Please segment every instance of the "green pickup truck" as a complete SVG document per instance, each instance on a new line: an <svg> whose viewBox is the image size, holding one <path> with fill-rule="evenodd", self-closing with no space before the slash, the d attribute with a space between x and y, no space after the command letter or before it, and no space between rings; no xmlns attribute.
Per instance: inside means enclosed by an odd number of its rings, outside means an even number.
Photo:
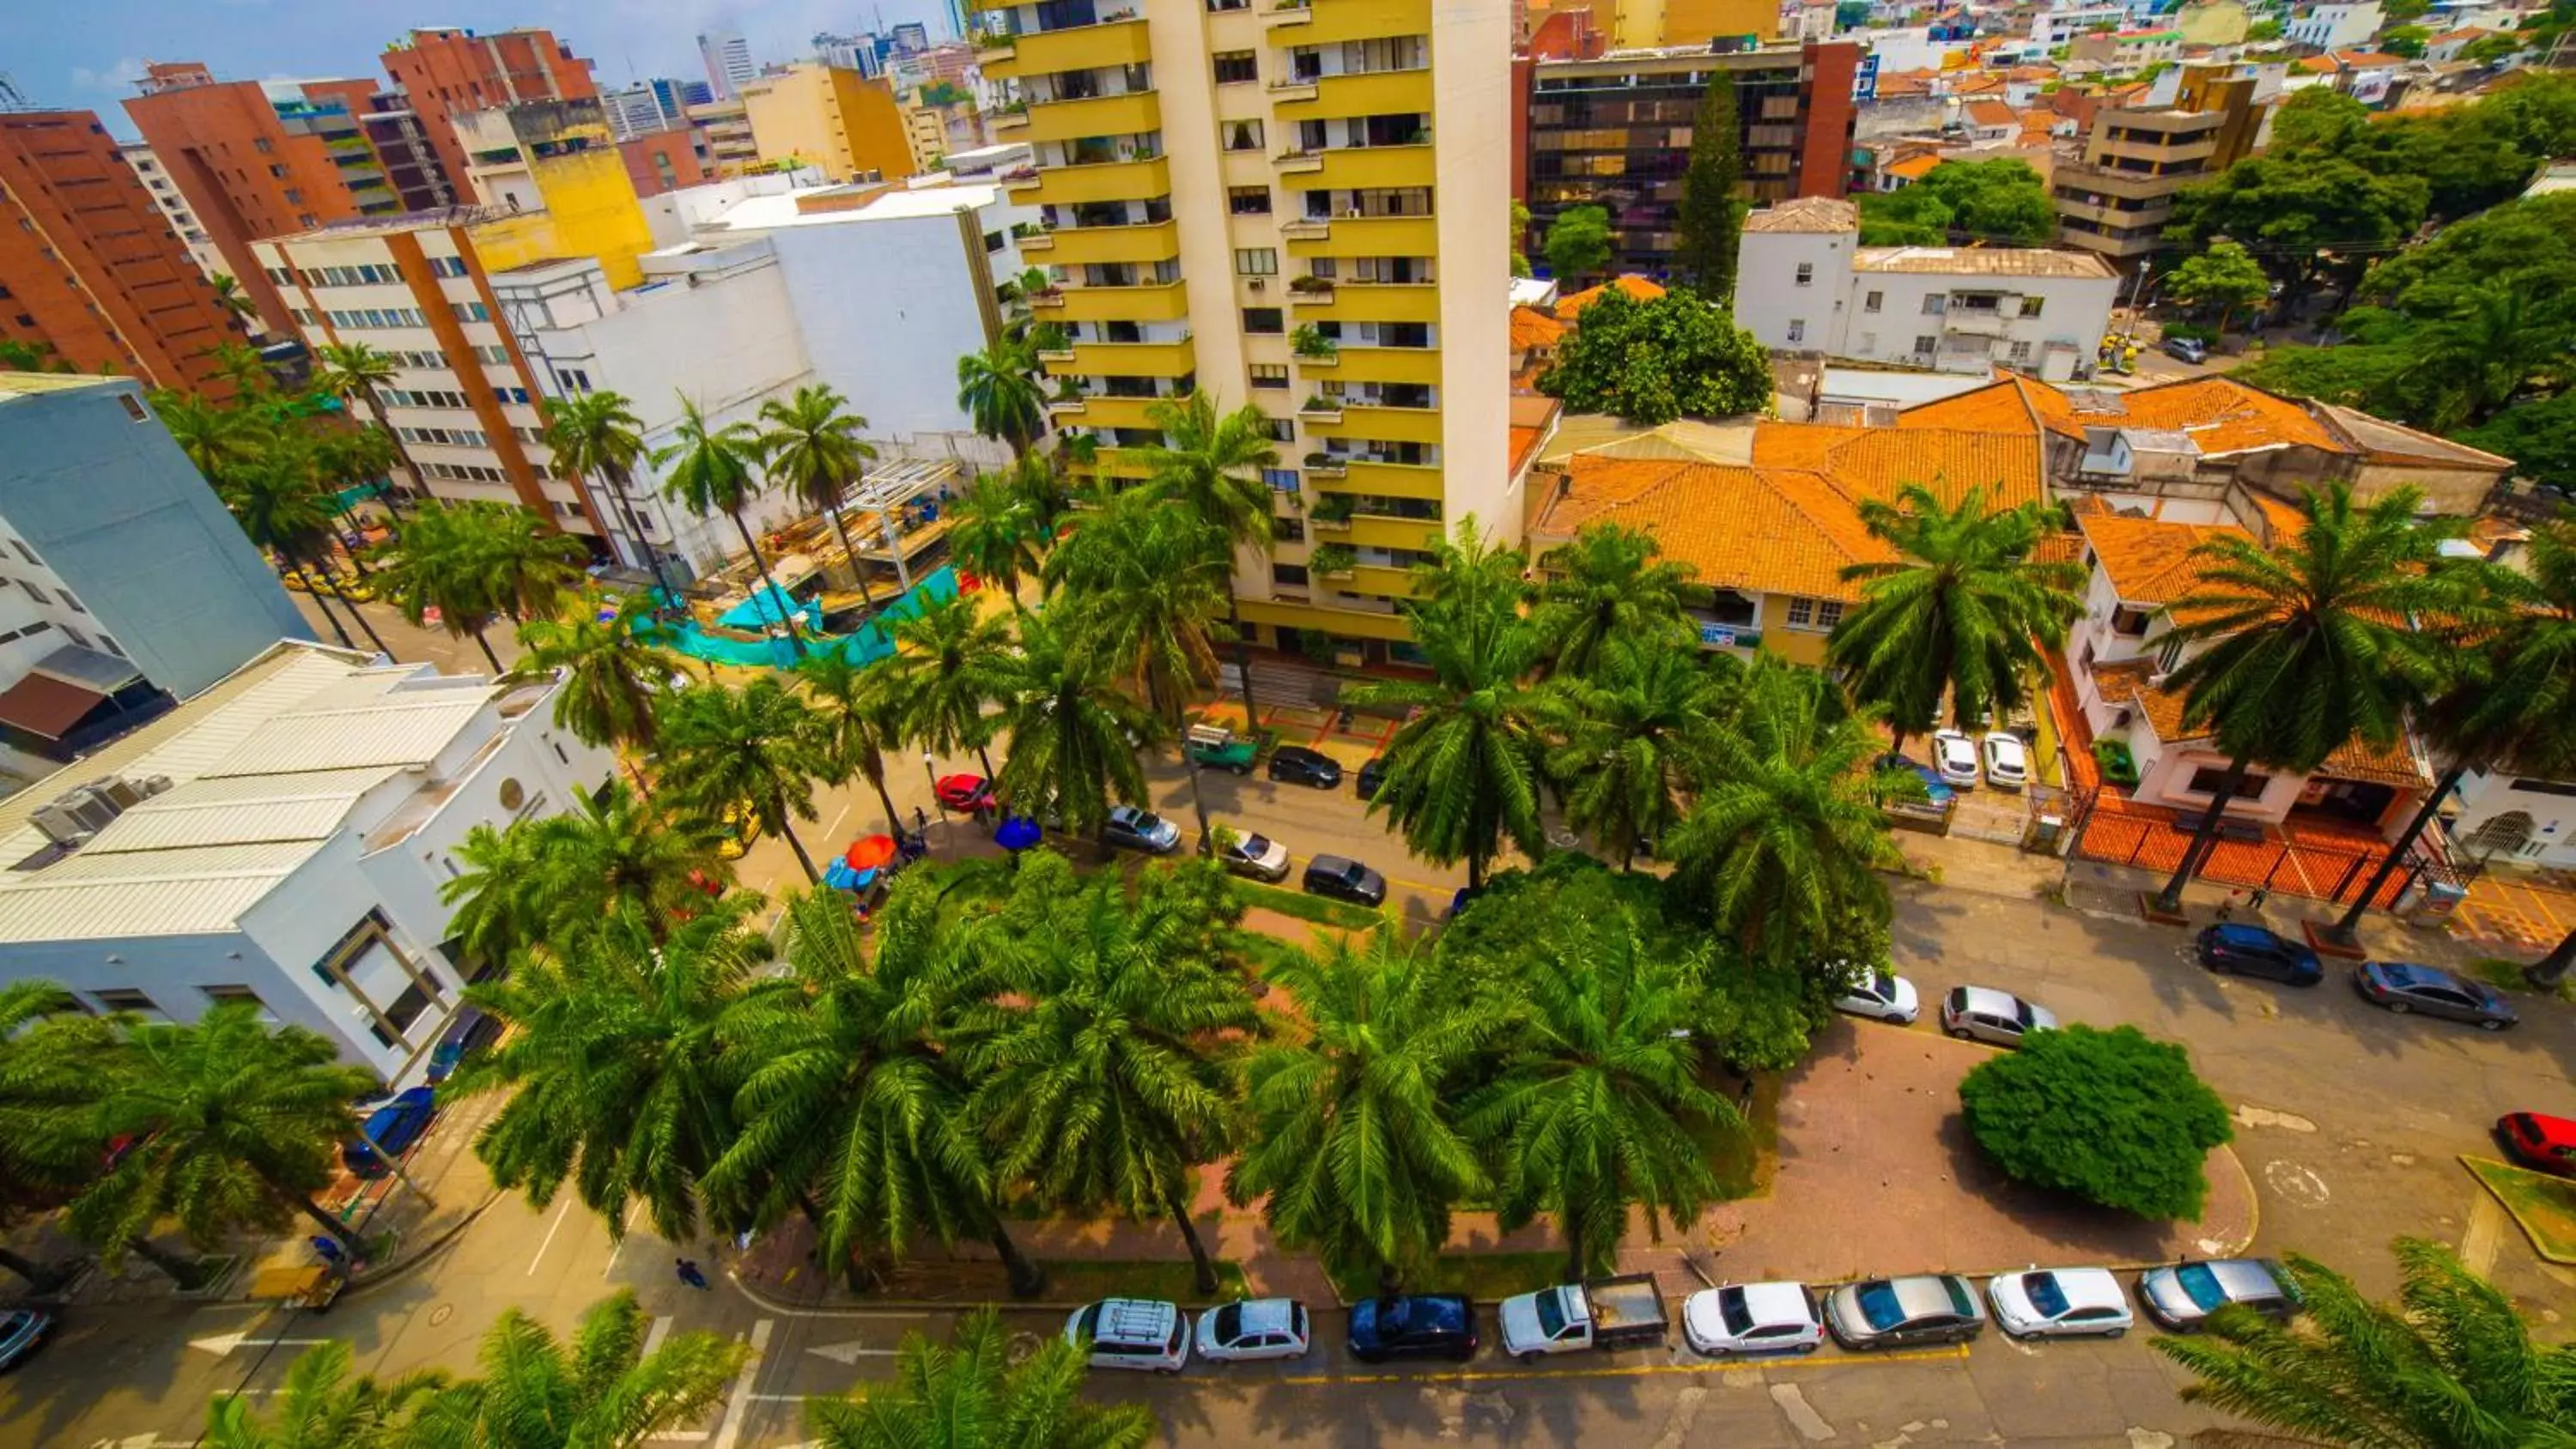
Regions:
<svg viewBox="0 0 2576 1449"><path fill-rule="evenodd" d="M1190 726L1185 737L1185 752L1192 762L1204 766L1227 769L1239 775L1249 775L1258 754L1258 740L1235 735L1224 726L1199 724Z"/></svg>

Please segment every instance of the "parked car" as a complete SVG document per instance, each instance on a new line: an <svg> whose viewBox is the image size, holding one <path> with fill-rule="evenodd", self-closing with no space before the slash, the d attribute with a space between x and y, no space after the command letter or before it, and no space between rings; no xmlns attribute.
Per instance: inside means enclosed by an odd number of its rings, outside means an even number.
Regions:
<svg viewBox="0 0 2576 1449"><path fill-rule="evenodd" d="M1638 1274L1561 1285L1505 1299L1497 1311L1504 1350L1528 1363L1543 1355L1591 1349L1608 1350L1662 1345L1667 1331L1667 1309L1653 1274Z"/></svg>
<svg viewBox="0 0 2576 1449"><path fill-rule="evenodd" d="M1303 784L1321 789L1337 788L1342 778L1342 766L1329 756L1313 749L1299 746L1281 746L1273 752L1268 765L1268 777L1274 781Z"/></svg>
<svg viewBox="0 0 2576 1449"><path fill-rule="evenodd" d="M2253 976L2299 986L2316 985L2322 978L2322 968L2315 950L2258 925L2224 922L2203 929L2195 939L2196 954L2201 964L2217 973Z"/></svg>
<svg viewBox="0 0 2576 1449"><path fill-rule="evenodd" d="M1356 794L1364 801L1373 801L1386 778L1387 766L1383 757L1373 757L1362 765L1356 773L1355 780Z"/></svg>
<svg viewBox="0 0 2576 1449"><path fill-rule="evenodd" d="M367 1115L361 1135L342 1144L342 1161L347 1170L358 1177L371 1179L386 1176L393 1170L387 1158L400 1159L424 1134L435 1117L434 1088L423 1086L405 1090Z"/></svg>
<svg viewBox="0 0 2576 1449"><path fill-rule="evenodd" d="M1926 801L1934 807L1946 807L1955 799L1955 792L1935 767L1892 753L1879 757L1875 764L1879 770L1903 770L1915 774L1924 784Z"/></svg>
<svg viewBox="0 0 2576 1449"><path fill-rule="evenodd" d="M1837 1289L1827 1298L1825 1318L1835 1340L1846 1349L1866 1349L1924 1343L1964 1342L1976 1337L1985 1325L1984 1311L1967 1279L1947 1274L1861 1280Z"/></svg>
<svg viewBox="0 0 2576 1449"><path fill-rule="evenodd" d="M426 1072L426 1081L433 1085L440 1083L450 1076L467 1056L482 1049L499 1036L502 1024L477 1008L466 1006L460 1008L434 1048Z"/></svg>
<svg viewBox="0 0 2576 1449"><path fill-rule="evenodd" d="M1311 1346L1308 1310L1300 1303L1283 1297L1225 1303L1202 1314L1197 1327L1197 1351L1202 1358L1213 1361L1252 1361L1303 1357Z"/></svg>
<svg viewBox="0 0 2576 1449"><path fill-rule="evenodd" d="M1284 880L1290 868L1289 855L1284 845L1261 834L1237 831L1217 846L1218 858L1229 872L1272 883Z"/></svg>
<svg viewBox="0 0 2576 1449"><path fill-rule="evenodd" d="M2280 1322L2294 1316L2301 1306L2297 1291L2280 1264L2273 1260L2244 1258L2183 1262L2142 1273L2136 1285L2137 1302L2156 1323L2169 1329L2192 1330L2219 1308L2237 1302Z"/></svg>
<svg viewBox="0 0 2576 1449"><path fill-rule="evenodd" d="M1132 806L1120 805L1112 807L1107 816L1105 835L1112 845L1153 854L1169 854L1179 848L1180 832L1177 826L1148 811Z"/></svg>
<svg viewBox="0 0 2576 1449"><path fill-rule="evenodd" d="M2101 1268L2035 1269L1998 1275L1988 1281L1988 1296L1997 1326L2013 1337L2122 1336L2134 1321L2127 1300L2112 1272Z"/></svg>
<svg viewBox="0 0 2576 1449"><path fill-rule="evenodd" d="M2414 1012L2470 1023L2490 1032L2505 1029L2519 1021L2515 1009L2499 992L2488 986L2433 967L2398 962L2365 962L2353 970L2355 988L2363 997L2399 1015Z"/></svg>
<svg viewBox="0 0 2576 1449"><path fill-rule="evenodd" d="M1351 1357L1370 1364L1406 1358L1441 1358L1464 1362L1472 1358L1480 1345L1472 1301L1463 1295L1421 1294L1361 1300L1350 1308L1348 1347Z"/></svg>
<svg viewBox="0 0 2576 1449"><path fill-rule="evenodd" d="M1943 1030L1955 1038L1978 1040L2005 1047L2017 1047L2030 1031L2055 1028L2058 1023L2053 1013L2001 990L1972 986L1955 987L1945 998L1939 1013Z"/></svg>
<svg viewBox="0 0 2576 1449"><path fill-rule="evenodd" d="M1344 900L1374 909L1384 904L1387 892L1385 878L1378 872L1354 860L1334 855L1317 855L1309 862L1303 877L1303 888L1307 893Z"/></svg>
<svg viewBox="0 0 2576 1449"><path fill-rule="evenodd" d="M2167 337L2161 341L2161 350L2176 359L2196 366L2206 361L2208 353L2206 344L2196 339L2184 337Z"/></svg>
<svg viewBox="0 0 2576 1449"><path fill-rule="evenodd" d="M1189 1361L1190 1325L1175 1304L1167 1301L1111 1298L1085 1306L1068 1316L1065 1340L1079 1348L1088 1344L1088 1364L1095 1368L1156 1371L1168 1374L1178 1373Z"/></svg>
<svg viewBox="0 0 2576 1449"><path fill-rule="evenodd" d="M969 773L960 773L938 777L934 783L934 794L940 805L946 809L967 814L977 814L994 804L992 783L985 777Z"/></svg>
<svg viewBox="0 0 2576 1449"><path fill-rule="evenodd" d="M1976 745L1967 734L1955 730L1942 730L1930 736L1930 747L1934 766L1945 783L1960 789L1973 789L1979 781L1979 769Z"/></svg>
<svg viewBox="0 0 2576 1449"><path fill-rule="evenodd" d="M1905 978L1884 971L1874 972L1832 1003L1837 1010L1878 1020L1911 1025L1919 1015L1919 996L1913 984Z"/></svg>
<svg viewBox="0 0 2576 1449"><path fill-rule="evenodd" d="M2029 774L2029 760L2027 748L2019 737L2006 731L1992 731L1982 738L1982 753L1985 775L1988 782L2000 788L2019 789L2028 782Z"/></svg>
<svg viewBox="0 0 2576 1449"><path fill-rule="evenodd" d="M2520 1164L2544 1172L2576 1178L2576 1120L2520 1111L2498 1119L2495 1133L2507 1156Z"/></svg>
<svg viewBox="0 0 2576 1449"><path fill-rule="evenodd" d="M1185 732L1184 747L1187 757L1198 765L1229 770L1239 775L1249 775L1258 754L1259 742L1254 738L1235 735L1223 725L1194 724Z"/></svg>
<svg viewBox="0 0 2576 1449"><path fill-rule="evenodd" d="M0 1373L12 1369L35 1352L52 1333L56 1321L51 1314L29 1309L0 1312Z"/></svg>
<svg viewBox="0 0 2576 1449"><path fill-rule="evenodd" d="M1697 1353L1713 1357L1752 1353L1812 1353L1825 1336L1820 1309L1814 1296L1803 1283L1782 1281L1724 1285L1693 1293L1684 1303L1681 1316L1684 1338Z"/></svg>

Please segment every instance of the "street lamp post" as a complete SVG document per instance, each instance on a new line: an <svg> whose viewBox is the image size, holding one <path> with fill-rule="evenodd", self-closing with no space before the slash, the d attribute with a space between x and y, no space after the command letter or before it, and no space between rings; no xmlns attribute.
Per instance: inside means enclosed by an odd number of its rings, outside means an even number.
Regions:
<svg viewBox="0 0 2576 1449"><path fill-rule="evenodd" d="M934 808L938 813L944 834L947 822L944 805L938 793L935 756L932 752L925 750L922 756L926 777L931 787L931 794Z"/></svg>
<svg viewBox="0 0 2576 1449"><path fill-rule="evenodd" d="M1198 852L1203 858L1213 854L1212 830L1205 807L1201 787L1199 764L1185 745L1183 751L1185 767L1189 776L1192 802L1199 829Z"/></svg>

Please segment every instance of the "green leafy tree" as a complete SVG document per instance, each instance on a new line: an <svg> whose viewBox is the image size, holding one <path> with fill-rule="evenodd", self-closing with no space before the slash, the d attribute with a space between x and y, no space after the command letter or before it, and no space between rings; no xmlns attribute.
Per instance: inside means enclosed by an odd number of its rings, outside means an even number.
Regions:
<svg viewBox="0 0 2576 1449"><path fill-rule="evenodd" d="M2011 157L1984 161L1943 160L1918 181L1894 193L1862 197L1864 245L1943 244L1956 232L1995 245L2042 246L2054 241L2056 219L2045 181L2027 163ZM1889 238L1872 224L1900 220L1912 228L1903 235ZM1922 234L1936 228L1938 235Z"/></svg>
<svg viewBox="0 0 2576 1449"><path fill-rule="evenodd" d="M330 1341L301 1353L289 1369L282 1389L266 1415L257 1414L251 1397L239 1394L220 1395L210 1405L204 1443L212 1449L396 1449L407 1442L414 1415L450 1382L443 1372L412 1374L387 1385L366 1376L352 1377L353 1351L348 1342Z"/></svg>
<svg viewBox="0 0 2576 1449"><path fill-rule="evenodd" d="M649 602L638 594L620 598L614 613L604 620L584 612L560 619L537 619L520 627L522 657L516 671L521 674L560 672L562 680L553 715L554 722L587 744L651 753L658 742L656 701L689 678L682 657L668 646L674 635L653 618Z"/></svg>
<svg viewBox="0 0 2576 1449"><path fill-rule="evenodd" d="M863 777L879 796L891 834L903 834L903 819L889 793L886 751L902 744L902 702L895 689L895 671L857 663L838 651L812 654L795 670L815 717L817 761L822 779L836 786Z"/></svg>
<svg viewBox="0 0 2576 1449"><path fill-rule="evenodd" d="M1045 430L1045 415L1034 352L1028 343L1007 338L995 341L982 351L961 356L957 362L958 402L978 434L1007 443L1016 456L1026 456Z"/></svg>
<svg viewBox="0 0 2576 1449"><path fill-rule="evenodd" d="M2523 37L2511 32L2499 32L2482 35L2466 43L2457 54L2459 58L2477 65L2493 65L2518 53L2524 48Z"/></svg>
<svg viewBox="0 0 2576 1449"><path fill-rule="evenodd" d="M988 780L994 773L986 748L994 728L984 709L996 697L1011 641L1009 625L1000 618L985 618L972 599L961 594L932 604L897 625L893 636L899 652L888 664L894 675L888 686L902 702L903 735L930 750L947 753L974 748Z"/></svg>
<svg viewBox="0 0 2576 1449"><path fill-rule="evenodd" d="M2463 430L2456 437L2472 446L2516 460L2520 474L2576 493L2576 390L2568 390L2547 399L2506 408L2483 425Z"/></svg>
<svg viewBox="0 0 2576 1449"><path fill-rule="evenodd" d="M2270 279L2246 249L2232 241L2221 239L2178 265L2165 281L2167 294L2189 306L2214 306L2219 310L2218 329L2222 334L2238 311L2258 307L2270 297Z"/></svg>
<svg viewBox="0 0 2576 1449"><path fill-rule="evenodd" d="M1592 838L1603 855L1628 870L1641 843L1662 839L1679 819L1711 730L1732 706L1729 678L1737 666L1731 656L1721 656L1723 675L1703 665L1695 643L1650 636L1608 645L1591 676L1560 675L1542 688L1536 718L1548 745L1546 772L1557 787L1568 824Z"/></svg>
<svg viewBox="0 0 2576 1449"><path fill-rule="evenodd" d="M2175 621L2166 636L2190 653L2168 677L2167 687L2183 693L2183 729L2210 737L2229 762L2180 864L2158 900L2170 912L2211 847L2221 818L2254 764L2304 774L2352 740L2385 749L2396 744L2404 716L2440 679L2439 645L2407 625L2409 618L2456 612L2464 603L2452 569L2439 558L2439 544L2457 529L2415 517L2419 494L2402 487L2365 506L2356 504L2346 484L2302 499L2303 527L2269 551L2240 536L2215 536L2195 549L2199 581L2169 612Z"/></svg>
<svg viewBox="0 0 2576 1449"><path fill-rule="evenodd" d="M1232 1143L1234 1107L1230 1069L1211 1050L1225 1034L1251 1031L1257 1016L1238 979L1182 948L1203 930L1199 912L1209 891L1173 888L1177 872L1203 873L1223 893L1211 862L1148 872L1134 887L1116 873L1079 881L1062 857L1040 853L1014 874L1009 903L982 928L1000 941L994 954L999 992L961 1013L954 1029L974 1089L970 1108L998 1145L995 1167L1003 1181L1026 1181L1042 1202L1079 1211L1114 1208L1137 1220L1168 1213L1190 1250L1203 1296L1219 1292L1214 1265L1192 1222L1188 1198L1192 1171L1222 1155Z"/></svg>
<svg viewBox="0 0 2576 1449"><path fill-rule="evenodd" d="M2538 297L2513 282L2487 282L2458 297L2450 313L2426 324L2414 337L2419 363L2444 380L2426 421L2443 430L2488 419L2537 375L2567 376L2567 343L2576 340L2576 310L2564 297Z"/></svg>
<svg viewBox="0 0 2576 1449"><path fill-rule="evenodd" d="M1265 972L1266 980L1287 993L1302 1029L1257 1052L1246 1068L1247 1143L1227 1173L1226 1194L1239 1207L1260 1200L1265 1220L1283 1244L1317 1251L1335 1270L1374 1272L1387 1293L1427 1266L1448 1236L1452 1207L1490 1185L1475 1146L1463 1130L1456 1103L1511 1020L1508 1008L1470 994L1466 981L1435 966L1428 952L1382 927L1357 947L1345 938L1321 939L1313 952L1292 952Z"/></svg>
<svg viewBox="0 0 2576 1449"><path fill-rule="evenodd" d="M2340 158L2295 154L2241 159L2214 180L2186 189L2175 196L2173 237L2201 246L2220 236L2257 244L2274 275L2304 292L2328 252L2365 257L2398 242L2422 222L2430 203L2430 184L2419 175L2381 176Z"/></svg>
<svg viewBox="0 0 2576 1449"><path fill-rule="evenodd" d="M1524 684L1539 650L1537 636L1522 614L1521 557L1486 540L1471 516L1460 521L1453 539L1438 542L1432 563L1417 566L1421 584L1405 613L1430 678L1371 682L1351 688L1344 697L1356 707L1402 712L1406 718L1385 749L1386 775L1368 810L1384 814L1414 854L1444 865L1465 860L1471 888L1482 883L1489 864L1511 843L1534 857L1545 849L1538 815L1541 743L1534 720L1534 695Z"/></svg>
<svg viewBox="0 0 2576 1449"><path fill-rule="evenodd" d="M2069 562L2034 562L2031 556L2045 530L2045 515L2037 503L1990 511L1983 488L1968 488L1950 505L1921 484L1906 484L1894 504L1865 498L1858 509L1865 528L1896 551L1896 560L1850 565L1840 576L1861 584L1861 600L1844 614L1828 642L1827 664L1845 672L1854 697L1885 708L1899 753L1907 736L1930 729L1946 696L1953 722L1974 729L1989 711L2001 715L2028 702L2032 682L2045 676L2042 648L2062 648L2066 627L2082 610L2083 569Z"/></svg>
<svg viewBox="0 0 2576 1449"><path fill-rule="evenodd" d="M868 419L848 411L844 396L825 384L806 384L785 400L772 398L761 406L759 446L772 482L786 485L803 503L830 518L864 602L872 604L866 580L866 567L850 536L842 513L848 490L862 480L866 464L878 457L876 448L859 436L868 426Z"/></svg>
<svg viewBox="0 0 2576 1449"><path fill-rule="evenodd" d="M2289 397L2310 398L2403 419L2411 413L2420 414L2415 398L2421 396L2418 355L2411 345L2346 342L2332 347L2287 346L2268 348L2253 361L2234 369L2230 375L2247 385Z"/></svg>
<svg viewBox="0 0 2576 1449"><path fill-rule="evenodd" d="M1672 264L1706 300L1721 305L1731 302L1735 290L1741 217L1737 195L1743 180L1740 125L1732 71L1714 71L1695 111L1692 144L1677 215L1678 241Z"/></svg>
<svg viewBox="0 0 2576 1449"><path fill-rule="evenodd" d="M1555 365L1538 380L1541 391L1561 399L1569 411L1612 414L1638 424L1655 425L1685 416L1709 419L1769 412L1774 388L1767 353L1751 334L1736 326L1727 312L1693 293L1679 292L1642 303L1613 288L1583 310L1579 326L1561 348Z"/></svg>
<svg viewBox="0 0 2576 1449"><path fill-rule="evenodd" d="M1859 197L1860 244L1868 246L1946 246L1957 216L1945 197L1918 181L1889 192L1872 192Z"/></svg>
<svg viewBox="0 0 2576 1449"><path fill-rule="evenodd" d="M1500 1219L1508 1231L1547 1211L1566 1239L1569 1278L1579 1281L1611 1272L1633 1207L1642 1207L1649 1232L1660 1243L1663 1223L1686 1224L1723 1193L1696 1132L1736 1118L1729 1104L1700 1085L1692 974L1681 960L1647 949L1632 922L1619 921L1566 932L1536 944L1515 983L1526 1012L1499 1080L1470 1099L1464 1120L1470 1133L1489 1143L1500 1167Z"/></svg>
<svg viewBox="0 0 2576 1449"><path fill-rule="evenodd" d="M516 1308L509 1308L484 1335L476 1356L481 1373L430 1398L406 1438L407 1449L634 1449L714 1408L751 1357L749 1345L704 1331L680 1332L647 1349L652 1322L630 1291L621 1291L587 1309L568 1342Z"/></svg>
<svg viewBox="0 0 2576 1449"><path fill-rule="evenodd" d="M847 1399L809 1399L805 1423L820 1449L1143 1449L1158 1436L1152 1412L1136 1404L1093 1405L1080 1398L1088 1368L1083 1348L1049 1334L1025 1358L1017 1357L995 1312L984 1308L961 1318L947 1346L932 1344L918 1332L908 1333L899 1347L896 1371L890 1380L857 1385Z"/></svg>
<svg viewBox="0 0 2576 1449"><path fill-rule="evenodd" d="M1001 708L995 724L1009 744L997 781L997 791L1012 811L1041 820L1061 820L1064 829L1077 837L1096 838L1104 828L1111 803L1146 804L1150 787L1133 741L1153 739L1160 733L1160 724L1117 687L1106 656L1083 646L1050 617L1031 617L1021 625L1018 651L1001 664L995 689Z"/></svg>
<svg viewBox="0 0 2576 1449"><path fill-rule="evenodd" d="M618 516L635 550L666 593L676 598L679 586L668 572L668 558L650 540L635 506L634 473L647 458L641 419L633 412L631 400L610 389L540 400L543 437L558 471L580 478L605 478Z"/></svg>
<svg viewBox="0 0 2576 1449"><path fill-rule="evenodd" d="M485 501L431 501L414 511L398 539L390 540L377 550L377 591L416 627L425 627L432 610L450 637L473 639L496 674L504 670L484 633L493 614L507 612L519 618L527 598L557 604L582 572L576 560L587 558L580 543L547 527L524 508ZM555 611L550 607L529 611L525 616L547 620Z"/></svg>
<svg viewBox="0 0 2576 1449"><path fill-rule="evenodd" d="M2254 22L2249 26L2247 39L2257 44L2276 41L2282 38L2285 28L2282 20L2268 17Z"/></svg>
<svg viewBox="0 0 2576 1449"><path fill-rule="evenodd" d="M784 836L811 883L820 879L804 846L792 829L793 819L814 820L813 785L830 769L819 748L817 718L806 700L766 673L737 690L713 684L684 689L665 698L658 726L662 758L660 785L679 805L718 820L729 810L747 810L763 831Z"/></svg>
<svg viewBox="0 0 2576 1449"><path fill-rule="evenodd" d="M2203 1168L2208 1152L2233 1138L2227 1105L2192 1073L2188 1055L2181 1046L2151 1040L2126 1024L2110 1031L2075 1025L2031 1033L2018 1051L1991 1056L1963 1077L1959 1089L1965 1124L1980 1148L2012 1178L2150 1219L2198 1219L2208 1190Z"/></svg>
<svg viewBox="0 0 2576 1449"><path fill-rule="evenodd" d="M1516 278L1527 278L1533 273L1524 248L1531 224L1531 213L1524 203L1515 198L1510 201L1510 218L1509 263L1511 275Z"/></svg>
<svg viewBox="0 0 2576 1449"><path fill-rule="evenodd" d="M1222 618L1232 605L1232 565L1222 535L1187 510L1166 505L1150 492L1130 489L1091 516L1067 538L1050 561L1066 586L1056 605L1084 648L1098 651L1125 677L1142 680L1146 700L1168 733L1178 733L1190 694L1215 674L1217 644L1230 633Z"/></svg>
<svg viewBox="0 0 2576 1449"><path fill-rule="evenodd" d="M1660 545L1651 534L1612 523L1596 523L1581 530L1574 541L1540 555L1542 578L1532 618L1548 674L1588 674L1613 642L1623 640L1642 645L1654 640L1694 638L1684 596L1695 570L1689 564L1661 559Z"/></svg>
<svg viewBox="0 0 2576 1449"><path fill-rule="evenodd" d="M2401 1280L2395 1304L2369 1302L2344 1277L2303 1256L2287 1255L2286 1266L2305 1309L2296 1326L2278 1325L2244 1309L2221 1310L2198 1337L2158 1337L2155 1349L2198 1376L2181 1397L2282 1432L2265 1442L2283 1445L2365 1445L2396 1449L2456 1449L2563 1444L2576 1420L2576 1347L2535 1343L2530 1325L2507 1294L2465 1267L2452 1250L2435 1242L2402 1237L2393 1245Z"/></svg>
<svg viewBox="0 0 2576 1449"><path fill-rule="evenodd" d="M764 617L775 613L786 628L794 655L801 660L807 650L792 607L786 607L745 517L745 511L765 488L755 471L765 449L762 437L750 424L738 422L712 431L695 401L682 396L682 417L674 430L674 442L652 454L656 466L670 468L664 484L664 495L701 516L720 511L731 516L762 584L760 609Z"/></svg>
<svg viewBox="0 0 2576 1449"><path fill-rule="evenodd" d="M2421 58L2433 33L2426 27L2417 25L2396 25L2383 28L2376 41L2377 48L2386 53L2410 59Z"/></svg>
<svg viewBox="0 0 2576 1449"><path fill-rule="evenodd" d="M1594 205L1580 205L1561 210L1548 227L1542 248L1555 277L1568 284L1600 275L1608 270L1614 253L1607 209Z"/></svg>

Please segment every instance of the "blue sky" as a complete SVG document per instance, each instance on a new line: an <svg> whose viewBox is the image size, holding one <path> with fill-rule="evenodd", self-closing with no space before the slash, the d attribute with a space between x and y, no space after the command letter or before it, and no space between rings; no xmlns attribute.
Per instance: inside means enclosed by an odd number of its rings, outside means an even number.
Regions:
<svg viewBox="0 0 2576 1449"><path fill-rule="evenodd" d="M417 0L417 4L376 0L0 0L0 68L40 107L96 110L120 136L132 137L120 102L136 94L132 82L144 61L200 60L225 79L383 75L376 58L390 41L414 25L497 30L520 26L545 26L596 63L599 81L612 85L651 75L704 78L694 42L700 30L735 29L747 36L756 59L781 60L805 56L817 31L848 32L917 19L944 34L945 0Z"/></svg>

